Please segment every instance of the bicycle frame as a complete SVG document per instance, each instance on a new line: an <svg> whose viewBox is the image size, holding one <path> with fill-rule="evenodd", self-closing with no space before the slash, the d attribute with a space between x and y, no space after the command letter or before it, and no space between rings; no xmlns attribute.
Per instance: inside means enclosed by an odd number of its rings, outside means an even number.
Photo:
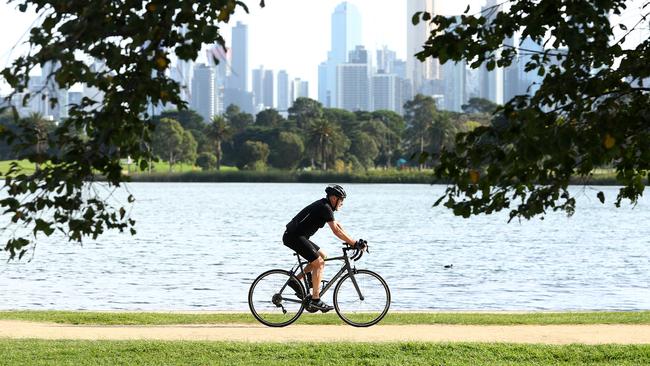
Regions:
<svg viewBox="0 0 650 366"><path fill-rule="evenodd" d="M323 296L345 273L349 274L353 284L359 296L360 300L364 300L364 297L358 285L354 275L356 272L356 267L352 266L350 262L350 258L347 254L345 248L343 248L344 255L336 257L328 258L324 259L324 261L343 261L344 263L337 273L329 280L323 280L327 284L321 288L319 296ZM305 274L304 269L309 262L301 260L298 255L298 264L294 265L291 270L291 273L297 276L299 273ZM308 292L310 284L308 284L306 274L303 279L303 281L306 286Z"/></svg>

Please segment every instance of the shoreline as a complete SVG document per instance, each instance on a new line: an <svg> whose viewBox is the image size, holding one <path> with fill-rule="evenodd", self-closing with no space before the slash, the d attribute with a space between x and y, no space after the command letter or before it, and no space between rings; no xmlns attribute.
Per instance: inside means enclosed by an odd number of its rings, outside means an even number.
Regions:
<svg viewBox="0 0 650 366"><path fill-rule="evenodd" d="M203 183L329 183L333 182L344 183L385 184L435 184L446 185L451 183L447 180L437 179L431 175L433 174L407 171L402 173L375 171L364 173L307 172L287 171L270 171L241 171L205 172L201 171L170 173L148 173L126 174L129 182L153 182L162 183L166 182ZM568 186L622 186L613 174L594 176L588 179L578 177L571 179Z"/></svg>

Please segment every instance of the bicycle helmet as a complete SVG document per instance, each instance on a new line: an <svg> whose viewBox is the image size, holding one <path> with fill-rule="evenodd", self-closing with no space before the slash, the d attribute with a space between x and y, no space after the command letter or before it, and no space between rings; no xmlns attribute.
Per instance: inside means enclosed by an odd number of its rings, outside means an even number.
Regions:
<svg viewBox="0 0 650 366"><path fill-rule="evenodd" d="M326 194L328 197L333 195L344 199L346 198L346 193L344 189L339 185L333 184L327 186L325 190Z"/></svg>

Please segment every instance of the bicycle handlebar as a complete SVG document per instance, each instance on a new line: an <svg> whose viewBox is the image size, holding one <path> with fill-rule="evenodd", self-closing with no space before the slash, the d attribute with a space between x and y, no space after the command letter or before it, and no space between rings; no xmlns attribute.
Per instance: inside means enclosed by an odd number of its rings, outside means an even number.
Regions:
<svg viewBox="0 0 650 366"><path fill-rule="evenodd" d="M349 257L354 261L358 261L363 255L366 250L369 254L369 246L366 244L365 250L361 250L358 248L353 247L349 246L345 242L342 244L346 246L342 250L347 251L354 250L354 253Z"/></svg>

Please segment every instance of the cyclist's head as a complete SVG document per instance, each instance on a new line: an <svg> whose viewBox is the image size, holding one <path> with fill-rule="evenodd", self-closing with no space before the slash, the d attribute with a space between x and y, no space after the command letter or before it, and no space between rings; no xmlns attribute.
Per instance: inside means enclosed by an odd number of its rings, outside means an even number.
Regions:
<svg viewBox="0 0 650 366"><path fill-rule="evenodd" d="M344 199L346 198L346 192L340 185L332 184L326 187L325 191L327 195L327 197L334 196Z"/></svg>
<svg viewBox="0 0 650 366"><path fill-rule="evenodd" d="M325 188L325 191L328 199L334 208L335 211L339 209L342 205L343 201L346 197L346 192L340 185L332 184Z"/></svg>

